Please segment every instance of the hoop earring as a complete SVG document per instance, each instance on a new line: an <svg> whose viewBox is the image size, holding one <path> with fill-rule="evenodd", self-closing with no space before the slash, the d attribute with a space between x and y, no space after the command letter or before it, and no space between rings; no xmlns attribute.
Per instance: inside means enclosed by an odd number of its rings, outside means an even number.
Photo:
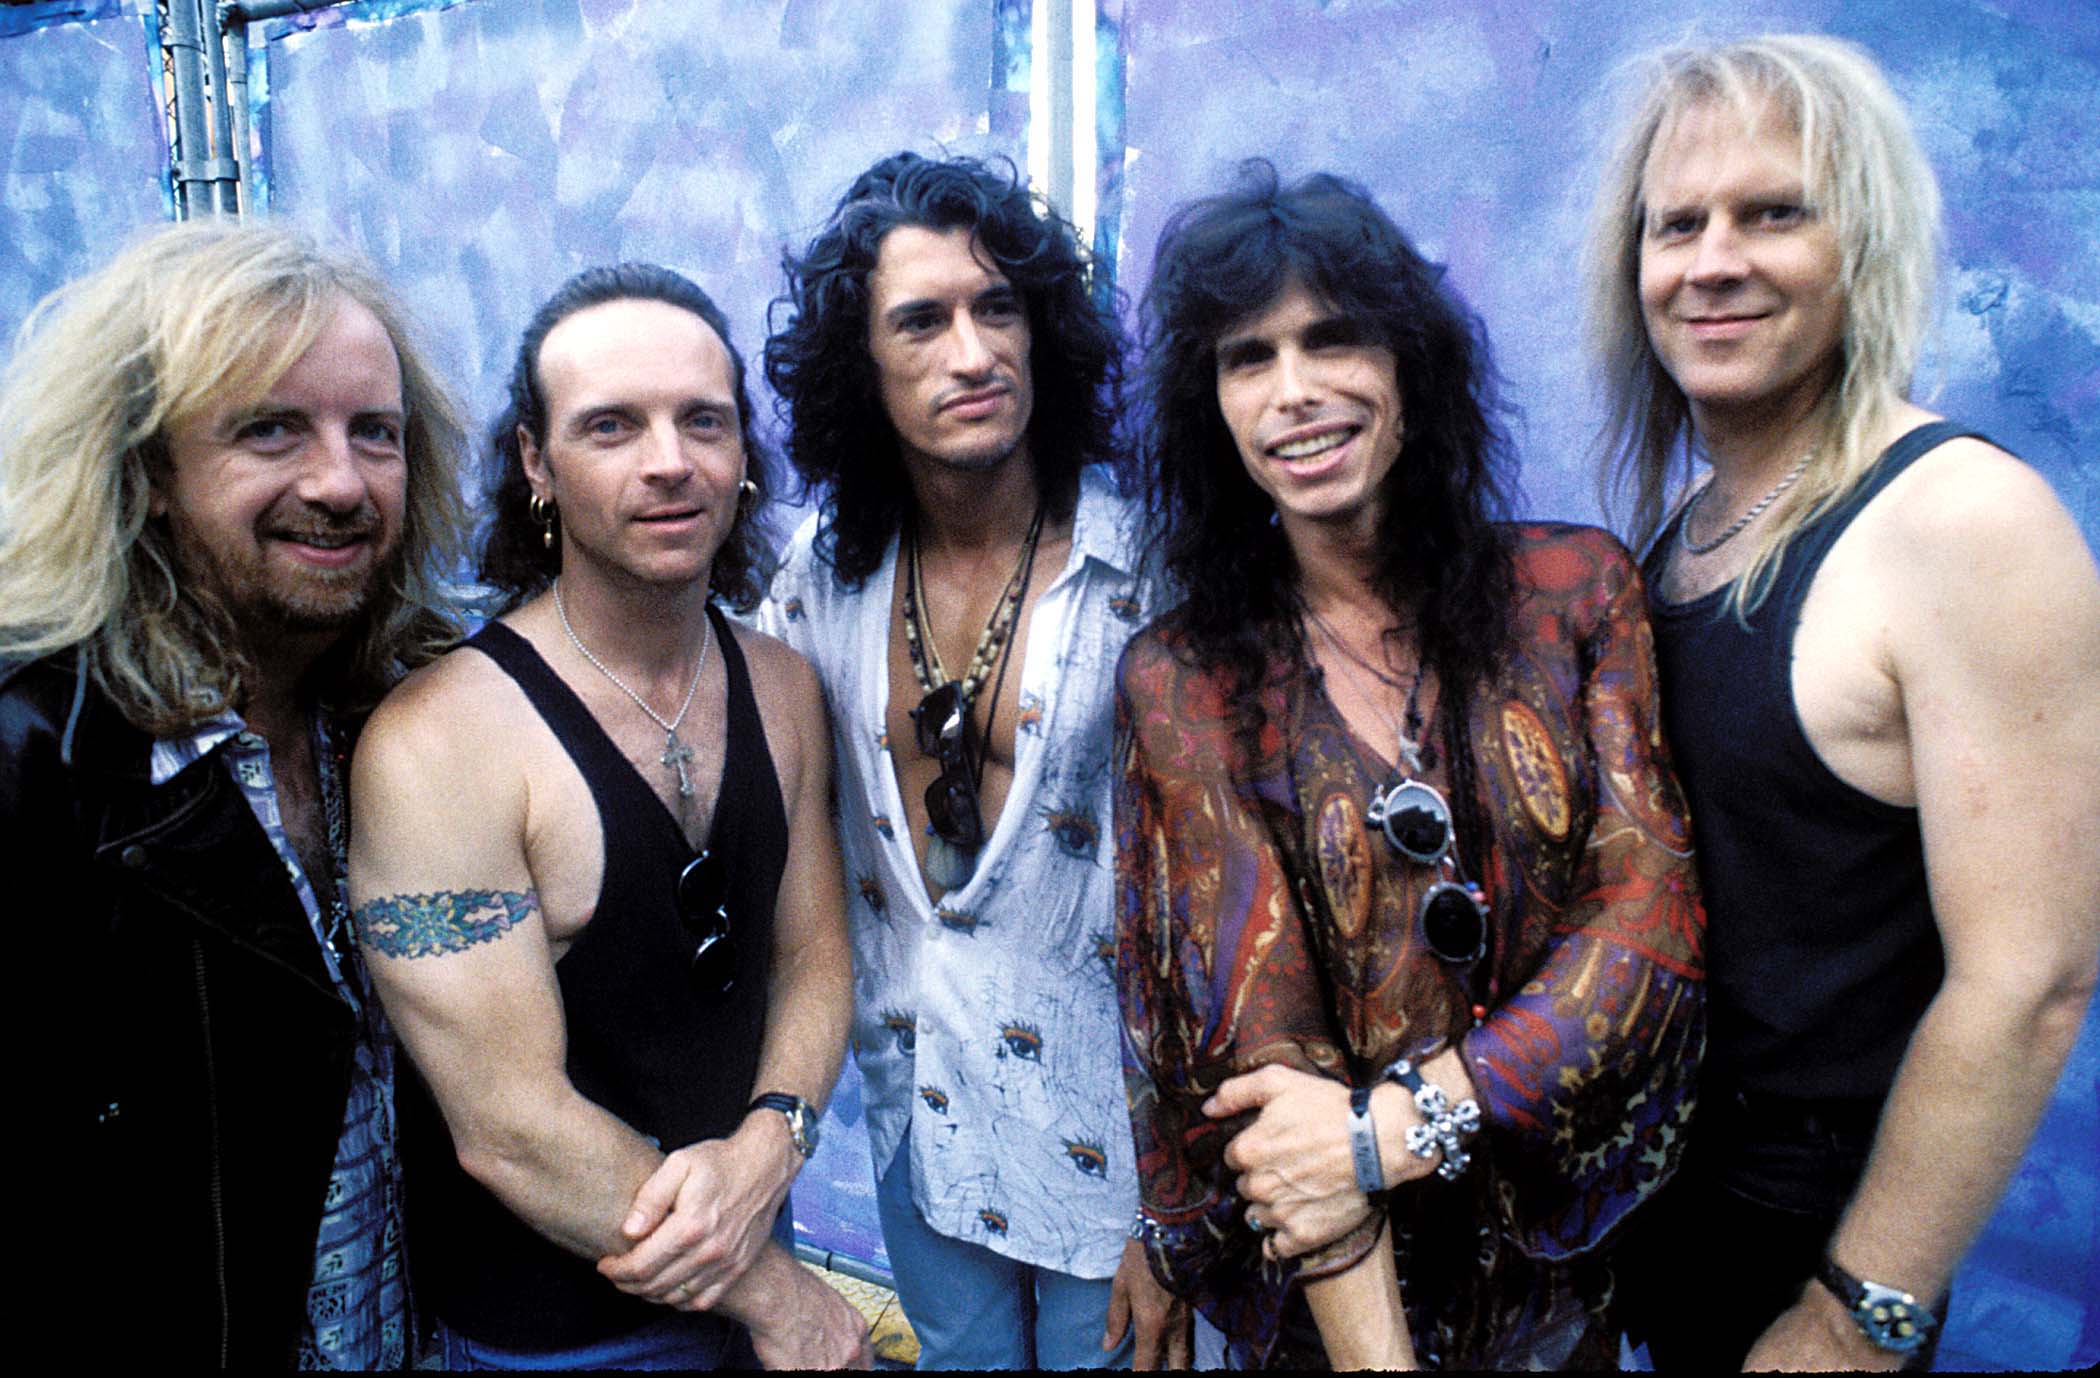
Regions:
<svg viewBox="0 0 2100 1378"><path fill-rule="evenodd" d="M528 511L530 519L541 528L543 547L551 551L555 544L555 525L556 507L552 500L534 494L529 498Z"/></svg>

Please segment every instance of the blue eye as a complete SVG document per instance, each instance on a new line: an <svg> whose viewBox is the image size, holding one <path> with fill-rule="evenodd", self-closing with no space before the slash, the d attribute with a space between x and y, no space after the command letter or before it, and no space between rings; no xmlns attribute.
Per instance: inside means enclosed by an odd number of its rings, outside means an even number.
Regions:
<svg viewBox="0 0 2100 1378"><path fill-rule="evenodd" d="M1005 1050L1002 1056L1009 1054L1024 1061L1040 1062L1042 1042L1040 1031L1030 1026L1017 1023L1010 1023L1002 1027L1001 1037Z"/></svg>
<svg viewBox="0 0 2100 1378"><path fill-rule="evenodd" d="M1107 1167L1106 1155L1101 1146L1084 1140L1066 1140L1063 1145L1069 1161L1081 1173L1099 1179L1105 1179Z"/></svg>

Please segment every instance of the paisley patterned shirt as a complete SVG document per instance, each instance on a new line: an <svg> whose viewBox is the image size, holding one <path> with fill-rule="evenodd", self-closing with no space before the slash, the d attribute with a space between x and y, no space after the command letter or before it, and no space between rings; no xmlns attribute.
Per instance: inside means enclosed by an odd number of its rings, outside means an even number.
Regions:
<svg viewBox="0 0 2100 1378"><path fill-rule="evenodd" d="M359 1019L350 1089L320 1225L297 1363L306 1370L400 1369L407 1366L408 1306L401 1223L401 1186L394 1127L394 1041L354 946L334 941L344 934L347 854L343 751L325 717L315 721L313 748L328 827L333 876L325 909L282 821L267 742L230 711L186 736L162 739L151 748L151 779L158 785L216 751L285 866L334 984Z"/></svg>
<svg viewBox="0 0 2100 1378"><path fill-rule="evenodd" d="M1317 1361L1317 1337L1291 1283L1348 1267L1378 1238L1379 1214L1307 1263L1265 1264L1221 1153L1245 1120L1207 1121L1199 1105L1227 1077L1273 1061L1362 1086L1398 1055L1427 1056L1457 1039L1486 1121L1462 1178L1409 1181L1385 1199L1416 1347L1442 1367L1556 1366L1615 1360L1601 1315L1610 1283L1594 1252L1616 1225L1673 1172L1703 1039L1703 923L1681 800L1659 733L1651 644L1640 580L1626 552L1602 531L1528 525L1512 533L1517 590L1513 649L1495 679L1467 702L1477 795L1493 847L1465 864L1489 894L1491 947L1473 991L1426 947L1416 915L1432 869L1399 860L1362 812L1391 771L1352 736L1314 672L1275 647L1251 760L1226 698L1227 680L1181 661L1171 617L1133 640L1121 669L1118 702L1119 981L1126 1024L1126 1068L1155 1267L1222 1329L1239 1365ZM1448 762L1436 761L1422 777L1449 792Z"/></svg>
<svg viewBox="0 0 2100 1378"><path fill-rule="evenodd" d="M825 686L834 728L837 807L855 962L854 1054L867 1086L867 1124L878 1175L908 1140L914 1203L933 1229L1027 1263L1090 1279L1114 1274L1137 1199L1130 1129L1118 1064L1111 854L1108 839L1114 665L1127 638L1155 609L1135 558L1135 513L1096 471L1083 478L1068 564L1039 597L1025 646L1018 647L1021 697L1015 780L970 880L931 904L911 844L885 732L896 545L859 589L842 588L814 548L816 516L794 538L758 621L813 662Z"/></svg>

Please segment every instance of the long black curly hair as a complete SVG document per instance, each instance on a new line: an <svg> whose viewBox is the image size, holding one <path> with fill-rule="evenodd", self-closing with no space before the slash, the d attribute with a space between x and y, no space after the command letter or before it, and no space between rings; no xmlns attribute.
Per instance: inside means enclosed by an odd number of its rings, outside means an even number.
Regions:
<svg viewBox="0 0 2100 1378"><path fill-rule="evenodd" d="M754 518L763 503L767 481L764 453L754 428L742 357L731 338L726 316L704 290L681 274L655 264L630 262L584 270L563 283L537 310L526 327L508 383L507 405L489 428L486 439L487 501L493 513L482 545L477 576L498 593L495 612L507 611L548 587L560 571L559 548L548 549L527 508L531 495L518 438L521 426L544 449L548 423L547 402L536 372L545 338L565 319L591 307L623 300L659 301L693 313L714 330L728 352L747 476L759 489L739 503L737 514L712 564L711 591L737 611L750 611L762 596L770 553Z"/></svg>
<svg viewBox="0 0 2100 1378"><path fill-rule="evenodd" d="M971 157L932 160L904 151L878 161L852 183L804 254L782 256L788 287L770 308L764 370L788 432L787 454L807 497L822 495L818 549L848 587L872 574L910 506L910 490L893 426L884 410L869 345L870 280L884 236L904 225L940 231L967 226L1024 300L1030 328L1034 403L1028 437L1038 490L1056 507L1072 501L1083 466L1112 461L1125 338L1114 314L1093 298L1091 268L1070 225L1031 198L1009 162L1001 169Z"/></svg>
<svg viewBox="0 0 2100 1378"><path fill-rule="evenodd" d="M1142 307L1146 414L1141 460L1151 536L1164 565L1187 598L1173 616L1187 654L1198 664L1228 670L1247 733L1261 726L1256 696L1275 644L1290 646L1299 664L1309 659L1300 634L1294 560L1270 498L1249 478L1218 404L1215 344L1232 326L1264 308L1294 281L1352 320L1396 355L1404 425L1401 453L1383 483L1375 590L1417 630L1419 653L1455 705L1491 674L1508 641L1513 580L1507 532L1496 525L1510 503L1509 451L1491 358L1478 321L1359 184L1322 172L1283 187L1272 164L1258 159L1242 165L1232 190L1179 207L1162 233ZM1463 714L1443 714L1447 728L1463 732Z"/></svg>

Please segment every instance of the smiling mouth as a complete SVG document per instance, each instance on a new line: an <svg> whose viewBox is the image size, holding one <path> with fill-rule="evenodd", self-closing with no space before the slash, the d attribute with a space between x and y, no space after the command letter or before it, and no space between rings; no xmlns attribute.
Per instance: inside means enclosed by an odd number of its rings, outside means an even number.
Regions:
<svg viewBox="0 0 2100 1378"><path fill-rule="evenodd" d="M1360 433L1361 427L1345 426L1311 435L1276 443L1267 448L1267 453L1274 458L1287 461L1300 461L1320 456L1343 445Z"/></svg>
<svg viewBox="0 0 2100 1378"><path fill-rule="evenodd" d="M290 543L303 545L324 550L339 550L369 540L371 533L364 531L342 532L285 532L277 534L277 539Z"/></svg>

